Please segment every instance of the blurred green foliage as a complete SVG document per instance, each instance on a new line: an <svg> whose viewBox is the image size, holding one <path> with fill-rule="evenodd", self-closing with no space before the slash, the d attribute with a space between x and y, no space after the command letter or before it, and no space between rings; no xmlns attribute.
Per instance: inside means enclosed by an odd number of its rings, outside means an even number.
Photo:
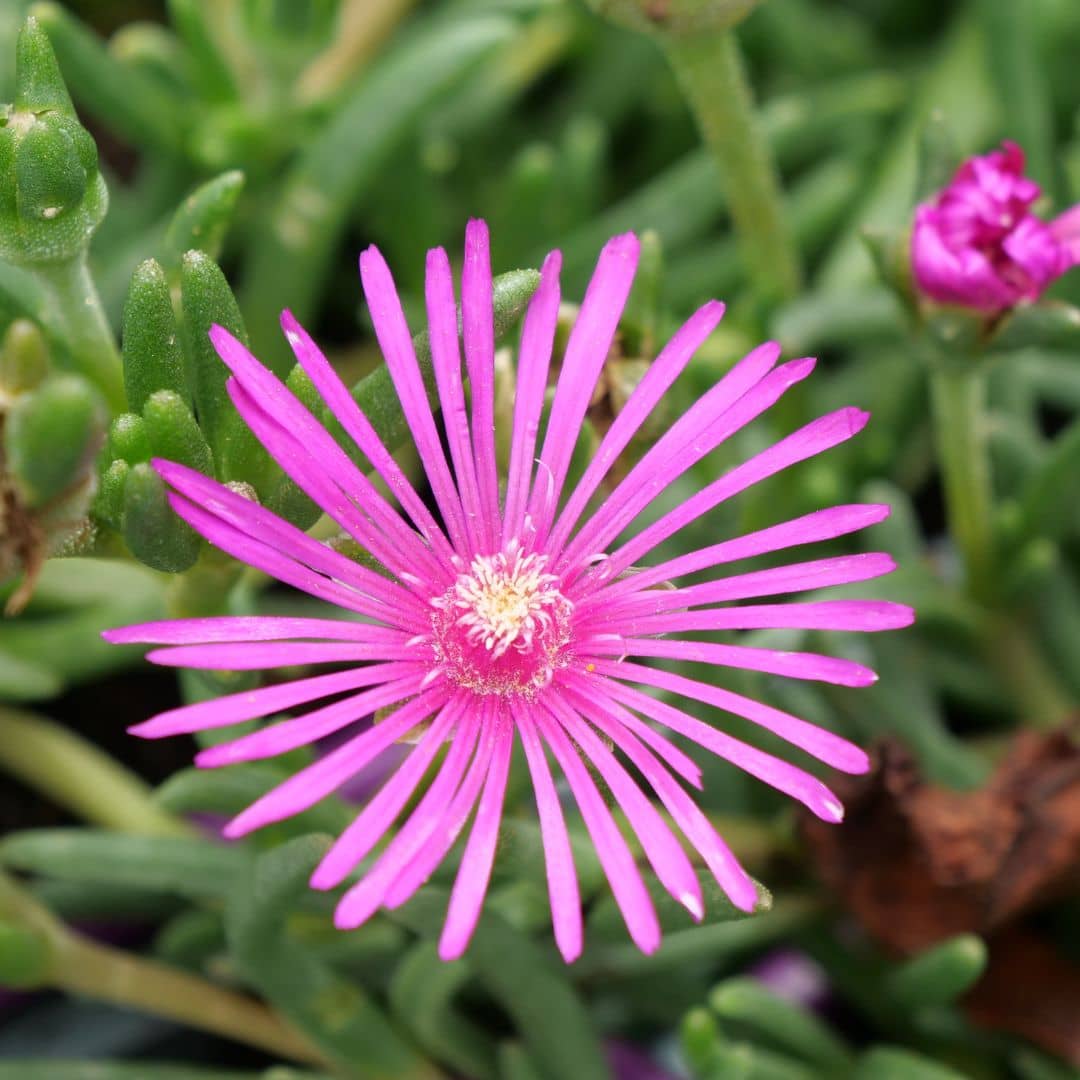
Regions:
<svg viewBox="0 0 1080 1080"><path fill-rule="evenodd" d="M761 294L732 231L732 205L659 42L566 0L241 0L58 4L5 0L0 14L0 178L0 597L21 614L0 623L0 731L13 703L46 703L138 663L137 652L103 646L100 629L168 614L317 611L314 601L279 594L201 541L170 509L150 457L164 455L252 492L305 529L319 514L239 422L205 331L221 322L311 401L277 324L288 306L324 344L383 437L397 446L406 434L360 302L355 253L376 242L394 269L413 330L422 328L424 250L442 244L455 253L470 214L491 223L500 332L509 342L548 249L563 250L564 332L602 242L625 228L646 234L646 259L608 368L616 408L669 333L705 298L723 297L729 312L666 407L672 416L765 335L822 359L819 375L664 493L666 506L825 409L855 403L875 417L856 444L773 479L693 527L679 542L691 545L847 500L888 501L894 513L862 542L897 555L899 572L861 593L915 604L917 629L869 643L796 631L747 634L746 642L798 649L811 642L873 664L883 677L874 689L853 694L725 671L727 684L867 743L886 735L905 741L928 778L958 789L978 786L1015 731L1060 726L1080 696L1080 330L1080 272L1061 280L1051 301L1004 319L991 333L961 312L918 313L905 253L912 206L947 179L959 158L1008 136L1021 143L1054 211L1080 201L1080 6L1073 0L763 0L737 31L763 142L776 163L803 285L794 297ZM125 816L145 805L149 829L119 828L109 784L78 788L69 775L113 716L103 705L60 752L43 718L33 759L0 749L0 765L96 828L32 829L0 840L0 865L25 879L0 893L0 983L62 986L41 951L71 944L46 918L153 916L157 935L137 970L147 980L177 973L221 992L224 1014L256 995L271 1007L250 1040L301 1062L259 1074L268 1080L323 1076L583 1080L610 1076L603 1040L617 1036L660 1047L684 1074L704 1079L1061 1080L1077 1071L1006 1033L972 1027L959 1005L994 945L963 934L901 963L881 955L819 889L780 798L727 765L704 757L703 805L750 868L776 889L773 909L742 920L716 896L701 926L660 904L668 940L653 958L626 945L583 829L570 823L589 925L584 959L564 968L551 945L538 833L518 761L488 912L465 959L442 965L432 948L454 860L407 906L346 934L331 929L328 905L301 887L323 840L350 819L341 798L227 848L184 827L184 814L230 815L291 773L304 754L215 773L181 771L156 790L126 773ZM929 407L930 372L944 361L976 373L987 394L994 561L990 594L969 590L942 504L942 468ZM221 1080L257 1074L190 1065L7 1061L0 1034L0 1076L28 1080ZM836 1009L824 1018L743 973L751 961L784 941L820 959ZM1073 895L1045 915L1057 945L1074 951L1079 912ZM244 687L244 675L183 676L186 701ZM81 954L95 979L130 957L106 948ZM726 716L731 733L774 751L780 742ZM588 426L575 461L586 461L598 432Z"/></svg>

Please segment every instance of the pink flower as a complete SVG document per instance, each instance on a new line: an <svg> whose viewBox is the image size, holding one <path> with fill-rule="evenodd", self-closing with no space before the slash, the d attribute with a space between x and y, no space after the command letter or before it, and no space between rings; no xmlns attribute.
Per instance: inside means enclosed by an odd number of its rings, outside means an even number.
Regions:
<svg viewBox="0 0 1080 1080"><path fill-rule="evenodd" d="M917 285L930 299L994 314L1039 297L1049 284L1080 261L1080 207L1075 207L1048 224L1030 212L1042 192L1038 184L1023 175L1024 153L1018 145L1006 141L1000 150L964 161L948 186L932 200L917 207L912 240L912 266Z"/></svg>
<svg viewBox="0 0 1080 1080"><path fill-rule="evenodd" d="M859 687L875 681L872 670L847 659L676 636L774 627L874 631L909 625L911 609L889 602L849 600L732 604L879 577L895 567L885 553L826 557L674 587L665 584L728 563L854 532L887 516L885 505L839 505L627 572L681 529L755 483L847 440L865 425L867 414L850 407L823 416L720 477L627 538L625 532L663 489L812 372L810 358L781 364L774 342L755 348L664 433L598 506L591 505L613 463L720 320L723 305L707 303L672 338L618 414L576 488L565 487L575 442L632 284L640 246L632 234L606 244L566 347L545 428L542 421L560 298L558 252L548 256L523 326L505 489L496 465L492 284L486 226L475 220L467 228L462 287L464 356L472 402L464 394L453 283L445 250L429 252L425 293L447 457L388 267L374 247L361 254L360 272L378 339L425 469L436 509L429 511L317 347L288 312L281 321L297 358L328 406L400 503L394 508L283 384L226 331L215 326L211 338L232 375L227 386L239 412L288 474L391 573L387 578L351 561L215 481L174 463L155 461L176 512L211 542L240 560L343 610L339 618L220 617L155 623L105 632L109 641L155 643L151 662L209 669L266 669L288 664L346 664L342 670L170 710L132 729L150 738L211 729L334 700L197 754L198 765L211 767L272 756L310 744L378 709L390 715L267 793L226 826L232 838L300 812L331 793L411 732L416 745L331 848L311 878L318 890L341 885L392 828L444 744L448 749L431 785L336 908L337 926L355 928L380 908L401 905L426 881L473 816L439 947L444 959L462 954L476 924L491 875L513 744L519 739L531 774L545 851L555 938L568 962L581 953L583 929L576 875L551 759L564 774L635 943L647 953L659 946L660 926L642 876L586 761L611 789L662 884L699 920L704 907L698 878L684 847L623 762L636 769L738 908L752 910L756 887L679 781L700 788L700 770L669 736L674 733L729 760L833 822L843 817L839 800L813 775L726 734L652 692L682 696L750 720L837 769L858 774L869 767L864 751L827 730L718 686L647 664L654 657Z"/></svg>

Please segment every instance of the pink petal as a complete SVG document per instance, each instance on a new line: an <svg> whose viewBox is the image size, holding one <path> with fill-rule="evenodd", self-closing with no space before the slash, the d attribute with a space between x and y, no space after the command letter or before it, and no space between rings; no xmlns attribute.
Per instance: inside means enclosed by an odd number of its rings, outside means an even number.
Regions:
<svg viewBox="0 0 1080 1080"><path fill-rule="evenodd" d="M424 625L427 613L419 601L400 586L345 558L256 504L193 471L171 462L154 459L152 465L179 494L169 494L171 508L214 545L284 582L343 607L395 624L417 629Z"/></svg>
<svg viewBox="0 0 1080 1080"><path fill-rule="evenodd" d="M572 590L570 598L575 599L604 581L612 579L653 548L720 503L789 466L817 455L849 439L863 429L870 415L855 408L844 408L817 419L722 476L701 490L615 551L596 571ZM756 390L741 400L732 412L746 408L749 399L757 394Z"/></svg>
<svg viewBox="0 0 1080 1080"><path fill-rule="evenodd" d="M317 762L301 770L260 798L231 821L222 832L229 838L236 838L272 822L297 815L331 793L362 768L442 706L449 696L445 687L438 685L430 688L372 728L364 732Z"/></svg>
<svg viewBox="0 0 1080 1080"><path fill-rule="evenodd" d="M443 532L340 378L304 329L288 310L281 315L282 327L299 363L332 413L394 494L448 571L452 569L451 557L453 553Z"/></svg>
<svg viewBox="0 0 1080 1080"><path fill-rule="evenodd" d="M745 573L677 589L654 589L625 593L613 598L611 587L592 594L576 606L576 624L601 627L608 623L620 622L629 615L650 614L708 604L815 589L872 579L893 572L896 563L890 556L878 552L829 558Z"/></svg>
<svg viewBox="0 0 1080 1080"><path fill-rule="evenodd" d="M695 921L700 921L704 911L702 894L697 876L683 848L666 823L620 763L577 712L567 703L562 692L546 694L545 704L605 781L616 802L626 815L628 822L664 888L689 911Z"/></svg>
<svg viewBox="0 0 1080 1080"><path fill-rule="evenodd" d="M560 550L593 495L611 467L697 350L719 323L724 313L724 305L716 301L710 301L696 312L679 330L650 365L646 373L612 423L584 474L572 493L553 531L548 545L550 550Z"/></svg>
<svg viewBox="0 0 1080 1080"><path fill-rule="evenodd" d="M539 730L563 770L577 803L631 937L641 951L648 954L654 952L660 944L661 932L654 906L630 851L611 814L588 771L559 724L536 709L533 716Z"/></svg>
<svg viewBox="0 0 1080 1080"><path fill-rule="evenodd" d="M507 481L502 542L504 547L523 533L525 503L528 495L540 418L543 407L560 301L559 273L562 256L556 251L549 254L542 267L539 286L530 303L525 318L518 355L510 458Z"/></svg>
<svg viewBox="0 0 1080 1080"><path fill-rule="evenodd" d="M335 887L367 855L390 828L424 776L431 763L445 743L451 728L459 718L461 710L458 701L453 698L434 719L415 748L337 839L320 864L312 881L313 888Z"/></svg>
<svg viewBox="0 0 1080 1080"><path fill-rule="evenodd" d="M578 655L582 657L627 656L645 656L731 667L800 679L850 686L866 686L874 683L878 677L869 668L849 660L810 653L784 651L754 647L681 640L668 641L662 640L598 636L579 642Z"/></svg>
<svg viewBox="0 0 1080 1080"><path fill-rule="evenodd" d="M513 727L505 710L501 705L495 747L473 824L452 890L445 923L438 945L439 957L445 961L456 959L464 953L475 929L490 880L501 821L513 742Z"/></svg>
<svg viewBox="0 0 1080 1080"><path fill-rule="evenodd" d="M558 566L573 566L604 550L667 486L727 439L769 408L793 385L807 376L813 368L813 359L792 361L771 372L780 347L768 342L752 352L688 411L646 454L570 544L559 561ZM711 405L711 397L715 393L722 402L735 393L739 395L730 405Z"/></svg>
<svg viewBox="0 0 1080 1080"><path fill-rule="evenodd" d="M412 344L411 338L389 269L377 248L370 247L360 255L360 272L377 338L437 503L450 532L451 539L460 553L464 552L466 534L461 503L443 451Z"/></svg>
<svg viewBox="0 0 1080 1080"><path fill-rule="evenodd" d="M152 644L200 644L230 642L247 642L303 638L398 643L402 633L389 627L340 619L296 618L269 616L221 616L158 621L105 630L101 636L111 644L147 643Z"/></svg>
<svg viewBox="0 0 1080 1080"><path fill-rule="evenodd" d="M629 687L608 685L607 689L611 696L678 732L755 777L804 804L820 819L835 823L843 819L843 808L836 796L819 780L804 770L715 729L680 710L652 698Z"/></svg>
<svg viewBox="0 0 1080 1080"><path fill-rule="evenodd" d="M414 810L361 881L343 899L335 918L338 925L359 925L377 909L385 892L402 866L411 858L446 810L446 804L458 787L478 741L480 726L465 713L465 699L454 697L446 708L459 723L446 756L435 778ZM382 835L357 828L355 821L334 843L314 872L310 884L315 889L330 889L340 884L377 843ZM366 909L367 915L357 915L355 923L351 922L353 914ZM364 903L362 893L373 898L370 904Z"/></svg>
<svg viewBox="0 0 1080 1080"><path fill-rule="evenodd" d="M438 777L416 809L367 873L343 897L335 912L335 925L344 929L360 926L382 905L393 907L408 900L426 879L453 845L473 808L480 793L494 747L489 709L481 708L481 722L466 724L454 742ZM455 755L460 740L463 750Z"/></svg>
<svg viewBox="0 0 1080 1080"><path fill-rule="evenodd" d="M294 706L307 703L334 694L346 692L377 683L417 670L417 664L387 663L343 671L240 692L166 711L128 729L130 733L146 738L157 738L228 726L248 720L261 718Z"/></svg>
<svg viewBox="0 0 1080 1080"><path fill-rule="evenodd" d="M627 617L619 623L619 632L627 637L709 630L799 629L873 632L897 629L909 626L914 620L914 611L908 606L886 601L864 600L833 600L818 602L747 606Z"/></svg>
<svg viewBox="0 0 1080 1080"><path fill-rule="evenodd" d="M730 691L668 672L625 661L617 662L599 660L594 663L595 672L617 680L623 680L649 686L694 699L744 718L770 731L836 769L853 774L865 773L869 768L869 758L861 748L837 735L790 714ZM616 682L613 687L605 685L605 691L618 700L646 713L646 695Z"/></svg>
<svg viewBox="0 0 1080 1080"><path fill-rule="evenodd" d="M580 956L583 944L583 927L579 886L568 833L562 809L541 742L531 719L531 709L516 698L511 698L510 703L530 771L540 824L546 867L554 936L560 952L567 963L571 963Z"/></svg>
<svg viewBox="0 0 1080 1080"><path fill-rule="evenodd" d="M617 595L648 587L721 564L806 544L834 539L876 524L888 517L891 508L883 504L853 504L828 508L676 557L623 578L609 582L596 597L597 602L603 597L607 603ZM595 602L591 596L578 607ZM725 580L734 582L749 574Z"/></svg>
<svg viewBox="0 0 1080 1080"><path fill-rule="evenodd" d="M595 687L579 676L572 676L568 682L569 699L623 752L656 792L676 823L703 858L718 882L735 905L745 911L752 911L757 902L756 886L696 804L673 779L660 762L633 733L652 730L638 718L609 699L600 701L595 697Z"/></svg>
<svg viewBox="0 0 1080 1080"><path fill-rule="evenodd" d="M318 421L273 373L264 367L225 328L215 325L210 332L211 339L220 357L233 373L244 393L274 425L290 436L288 440L272 440L270 427L254 432L276 461L307 490L302 481L316 476L325 477L331 487L335 485L355 500L389 540L392 560L385 564L396 570L401 568L401 555L430 566L432 557L425 547ZM296 475L289 467L297 460L291 448L295 444L302 446L314 462L314 467Z"/></svg>
<svg viewBox="0 0 1080 1080"><path fill-rule="evenodd" d="M461 370L458 336L458 323L450 261L442 248L428 251L425 289L432 363L438 389L444 426L464 513L464 523L471 550L479 550L481 511L479 487L472 447Z"/></svg>
<svg viewBox="0 0 1080 1080"><path fill-rule="evenodd" d="M149 662L166 666L230 671L257 670L294 665L354 662L369 660L408 660L417 658L417 646L408 644L403 637L400 644L331 643L285 642L228 643L167 647L150 651L146 657Z"/></svg>
<svg viewBox="0 0 1080 1080"><path fill-rule="evenodd" d="M495 449L494 394L494 329L493 290L488 229L482 220L474 219L467 222L464 261L462 272L462 316L464 349L471 390L473 451L480 493L480 517L478 523L488 549L494 551L498 540L499 506L499 487Z"/></svg>
<svg viewBox="0 0 1080 1080"><path fill-rule="evenodd" d="M540 456L548 478L535 484L529 503L529 511L539 531L538 543L542 543L551 522L592 392L610 350L620 317L629 294L637 264L640 246L636 236L628 233L609 240L602 251L568 341L549 417L548 426Z"/></svg>
<svg viewBox="0 0 1080 1080"><path fill-rule="evenodd" d="M231 741L203 749L194 758L199 767L210 768L271 757L308 745L354 722L415 695L420 689L424 676L423 672L415 672L393 682L386 682L372 690L347 698L310 713L266 727Z"/></svg>

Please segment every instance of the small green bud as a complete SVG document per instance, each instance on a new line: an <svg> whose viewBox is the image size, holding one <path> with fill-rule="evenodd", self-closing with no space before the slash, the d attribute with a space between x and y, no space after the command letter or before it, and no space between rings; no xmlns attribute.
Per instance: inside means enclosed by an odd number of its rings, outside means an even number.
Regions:
<svg viewBox="0 0 1080 1080"><path fill-rule="evenodd" d="M168 283L162 267L152 258L139 265L133 273L123 312L122 339L122 356L125 391L129 406L133 411L141 412L149 397L158 390L176 391L185 401L190 401L182 351Z"/></svg>
<svg viewBox="0 0 1080 1080"><path fill-rule="evenodd" d="M93 503L93 515L116 531L122 531L123 524L124 487L131 467L125 460L114 460L100 477L98 490Z"/></svg>
<svg viewBox="0 0 1080 1080"><path fill-rule="evenodd" d="M143 412L152 455L182 464L213 477L213 458L209 447L190 409L179 395L170 391L159 391L150 397L145 406Z"/></svg>
<svg viewBox="0 0 1080 1080"><path fill-rule="evenodd" d="M32 930L0 920L0 985L10 988L27 989L41 986L48 977L52 959L48 942L40 935Z"/></svg>
<svg viewBox="0 0 1080 1080"><path fill-rule="evenodd" d="M85 479L104 432L105 410L99 393L87 380L75 375L61 375L48 380L32 392L18 399L7 414L3 434L3 446L7 468L25 507L37 507L67 492Z"/></svg>
<svg viewBox="0 0 1080 1080"><path fill-rule="evenodd" d="M184 253L192 249L200 250L214 259L218 258L240 194L244 184L244 174L236 169L222 174L197 188L185 199L177 210L166 233L165 246L169 256L177 262Z"/></svg>
<svg viewBox="0 0 1080 1080"><path fill-rule="evenodd" d="M99 169L95 142L76 117L46 34L32 17L20 32L17 49L16 104L0 106L0 256L17 265L65 262L82 253L107 210L107 190Z"/></svg>
<svg viewBox="0 0 1080 1080"><path fill-rule="evenodd" d="M151 455L151 448L146 425L141 417L133 413L124 413L114 419L109 429L108 454L110 458L122 460L132 464L148 461Z"/></svg>
<svg viewBox="0 0 1080 1080"><path fill-rule="evenodd" d="M880 278L904 304L910 310L914 310L916 303L914 282L911 265L911 235L909 229L879 229L863 228L861 236L870 254Z"/></svg>
<svg viewBox="0 0 1080 1080"><path fill-rule="evenodd" d="M225 388L228 372L209 338L209 332L214 323L223 326L246 344L247 334L236 300L220 268L214 260L201 251L190 250L181 259L181 289L185 348L199 423L212 451L219 479L245 479L260 490L265 476L275 471L268 454L238 415Z"/></svg>
<svg viewBox="0 0 1080 1080"><path fill-rule="evenodd" d="M16 319L10 326L0 346L0 409L16 397L33 389L42 382L48 373L49 357L47 345L37 325L27 319Z"/></svg>
<svg viewBox="0 0 1080 1080"><path fill-rule="evenodd" d="M123 522L124 538L133 555L148 566L166 572L179 573L190 568L198 558L200 538L169 506L164 482L149 464L142 463L130 468L124 483Z"/></svg>

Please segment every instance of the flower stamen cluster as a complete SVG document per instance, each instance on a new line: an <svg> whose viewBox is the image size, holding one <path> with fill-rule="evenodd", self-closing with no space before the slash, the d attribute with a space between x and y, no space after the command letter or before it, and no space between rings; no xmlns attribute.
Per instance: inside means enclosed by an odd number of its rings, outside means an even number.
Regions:
<svg viewBox="0 0 1080 1080"><path fill-rule="evenodd" d="M549 683L555 670L568 662L569 620L574 606L560 593L558 576L546 572L547 557L541 553L525 554L518 542L512 541L505 552L475 556L467 573L462 573L445 593L432 599L432 646L443 673L452 682L480 694L522 694L528 696Z"/></svg>

